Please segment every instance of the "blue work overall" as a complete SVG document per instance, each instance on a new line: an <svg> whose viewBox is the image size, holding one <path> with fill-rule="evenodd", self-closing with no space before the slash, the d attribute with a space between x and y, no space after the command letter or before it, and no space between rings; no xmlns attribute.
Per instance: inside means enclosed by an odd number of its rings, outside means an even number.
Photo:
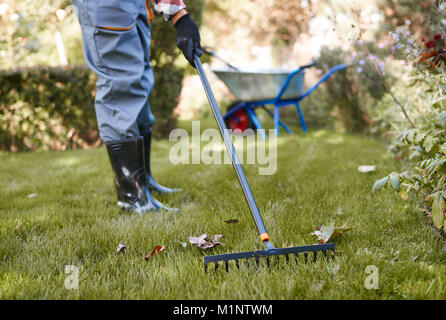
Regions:
<svg viewBox="0 0 446 320"><path fill-rule="evenodd" d="M127 138L140 136L139 129L149 127L154 123L154 117L150 110L148 99L154 84L153 70L150 63L150 29L149 18L151 14L147 1L139 0L72 0L82 31L85 58L88 65L97 75L97 92L95 100L95 108L100 136L106 142L122 140Z"/></svg>

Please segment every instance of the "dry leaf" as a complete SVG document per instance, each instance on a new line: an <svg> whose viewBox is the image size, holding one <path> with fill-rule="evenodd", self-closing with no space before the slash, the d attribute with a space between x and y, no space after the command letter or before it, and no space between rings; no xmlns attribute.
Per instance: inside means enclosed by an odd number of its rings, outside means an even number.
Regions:
<svg viewBox="0 0 446 320"><path fill-rule="evenodd" d="M376 166L374 165L361 165L363 166L359 166L358 169L359 172L364 173L374 172L376 170Z"/></svg>
<svg viewBox="0 0 446 320"><path fill-rule="evenodd" d="M31 198L29 199L34 198L39 194L36 193L30 193L32 194L28 194L27 197L27 198Z"/></svg>
<svg viewBox="0 0 446 320"><path fill-rule="evenodd" d="M224 236L222 235L215 235L210 238L212 239L208 239L206 233L202 235L197 237L189 237L189 241L191 244L196 246L202 249L205 249L214 247L218 245L223 245L224 247L224 244L218 241Z"/></svg>
<svg viewBox="0 0 446 320"><path fill-rule="evenodd" d="M14 231L18 231L20 229L20 225L16 225L14 229Z"/></svg>
<svg viewBox="0 0 446 320"><path fill-rule="evenodd" d="M341 227L334 227L334 225L327 226L321 225L318 231L317 229L311 234L318 237L318 244L322 244L327 243L331 241L336 237L341 234L350 230L356 227L357 226L349 227L345 225Z"/></svg>
<svg viewBox="0 0 446 320"><path fill-rule="evenodd" d="M229 220L223 221L229 224L235 224L239 223L239 220L237 219L231 219Z"/></svg>
<svg viewBox="0 0 446 320"><path fill-rule="evenodd" d="M117 249L117 253L124 252L126 248L126 245L121 243L120 243Z"/></svg>
<svg viewBox="0 0 446 320"><path fill-rule="evenodd" d="M205 234L202 235L197 237L189 237L189 242L193 245L199 246L205 243L206 241L207 235Z"/></svg>
<svg viewBox="0 0 446 320"><path fill-rule="evenodd" d="M145 257L146 260L148 260L153 257L161 251L164 250L164 246L155 246L155 247L150 254L147 253Z"/></svg>
<svg viewBox="0 0 446 320"><path fill-rule="evenodd" d="M222 235L215 235L211 237L211 242L217 245L220 245L221 244L218 240L222 238L224 236Z"/></svg>

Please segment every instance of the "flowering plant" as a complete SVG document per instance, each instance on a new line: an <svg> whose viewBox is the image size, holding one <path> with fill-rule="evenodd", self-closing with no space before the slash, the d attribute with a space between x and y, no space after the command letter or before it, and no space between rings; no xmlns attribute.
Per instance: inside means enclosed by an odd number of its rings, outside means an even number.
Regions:
<svg viewBox="0 0 446 320"><path fill-rule="evenodd" d="M446 218L446 82L444 67L446 60L444 36L442 32L446 24L445 7L442 1L438 1L433 4L431 14L428 20L432 22L429 29L433 36L417 40L407 29L400 28L390 34L392 41L391 50L395 57L400 58L403 68L403 76L393 89L402 100L413 120L413 126L408 126L404 121L398 121L398 113L393 113L391 120L386 119L389 123L388 129L396 139L390 148L401 161L403 168L402 173L394 172L376 181L372 189L372 193L384 187L388 186L397 192L404 201L418 200L420 208L431 221L433 226L443 234L445 241ZM388 105L384 106L386 100L381 101L381 113L388 112L392 107Z"/></svg>

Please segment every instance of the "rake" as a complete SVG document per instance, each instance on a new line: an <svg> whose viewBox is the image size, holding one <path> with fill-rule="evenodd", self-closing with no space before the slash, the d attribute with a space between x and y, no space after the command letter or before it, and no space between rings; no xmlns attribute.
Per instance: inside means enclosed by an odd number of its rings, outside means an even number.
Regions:
<svg viewBox="0 0 446 320"><path fill-rule="evenodd" d="M272 244L258 209L244 172L240 163L230 136L221 115L216 101L205 73L202 67L199 57L195 54L194 59L195 65L202 83L216 121L237 176L257 229L262 243L266 246L266 250L252 251L206 256L204 258L204 268L206 273L209 263L214 263L217 270L220 262L224 262L226 271L228 271L230 261L234 261L236 266L239 267L239 262L244 260L249 264L250 259L254 259L258 265L260 258L265 258L269 267L270 264L270 258L274 257L285 256L286 261L289 261L290 255L294 256L296 260L302 253L307 261L308 254L313 252L313 260L316 261L319 252L322 252L324 256L327 256L327 251L335 252L334 244L330 243L295 247L281 248L275 248Z"/></svg>

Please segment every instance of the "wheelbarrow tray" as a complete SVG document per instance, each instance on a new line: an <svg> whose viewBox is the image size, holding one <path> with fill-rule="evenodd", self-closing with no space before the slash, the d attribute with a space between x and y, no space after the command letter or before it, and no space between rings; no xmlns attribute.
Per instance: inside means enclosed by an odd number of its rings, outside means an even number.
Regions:
<svg viewBox="0 0 446 320"><path fill-rule="evenodd" d="M278 94L284 85L286 79L293 70L280 70L276 69L272 70L260 70L252 71L246 70L238 71L227 69L212 69L218 78L223 81L228 88L236 98L238 100L248 102L268 100L274 99ZM302 70L294 75L281 98L283 100L297 98L302 95L305 72Z"/></svg>

